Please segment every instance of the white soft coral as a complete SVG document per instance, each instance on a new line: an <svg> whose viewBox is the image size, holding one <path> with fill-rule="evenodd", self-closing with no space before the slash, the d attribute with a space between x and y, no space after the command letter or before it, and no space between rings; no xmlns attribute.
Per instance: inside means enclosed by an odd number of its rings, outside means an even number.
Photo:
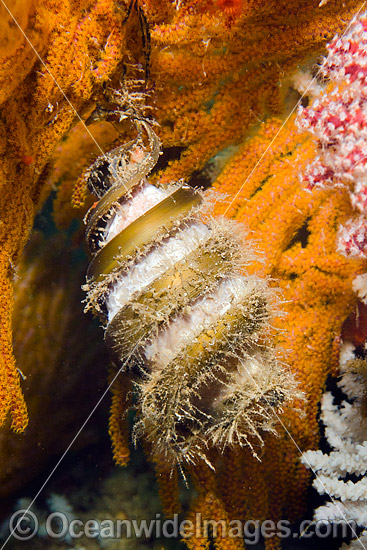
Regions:
<svg viewBox="0 0 367 550"><path fill-rule="evenodd" d="M327 392L323 397L321 407L322 411L321 419L325 426L325 435L329 444L333 450L328 454L319 451L308 451L303 454L301 460L316 476L313 485L320 494L327 494L333 500L316 509L314 515L315 521L337 521L342 520L355 523L361 527L367 527L367 419L363 413L364 402L366 396L365 373L361 373L361 367L367 369L363 360L351 359L351 344L347 343L341 354L341 364L342 376L338 384L348 399L337 405L331 392ZM356 541L352 541L349 548L353 548L356 542L361 549L367 536L367 530L364 530ZM345 480L351 473L358 477L357 481Z"/></svg>

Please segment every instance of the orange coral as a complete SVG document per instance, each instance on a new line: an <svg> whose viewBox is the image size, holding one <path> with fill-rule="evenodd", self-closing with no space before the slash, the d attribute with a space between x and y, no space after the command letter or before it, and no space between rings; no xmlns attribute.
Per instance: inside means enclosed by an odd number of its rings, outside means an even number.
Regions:
<svg viewBox="0 0 367 550"><path fill-rule="evenodd" d="M129 395L130 390L130 386L128 382L121 374L117 376L113 373L111 373L111 377L110 384L112 384L112 401L110 415L109 432L112 442L114 459L117 464L121 466L126 466L129 459L129 428L126 416L130 405L131 399Z"/></svg>
<svg viewBox="0 0 367 550"><path fill-rule="evenodd" d="M306 415L305 419L291 409L286 410L281 420L280 439L267 437L259 464L246 451L242 453L242 467L235 470L235 487L252 487L246 494L249 517L258 519L271 518L276 521L285 515L293 520L302 512L304 504L304 490L308 475L299 462L300 450L318 447L317 409L327 376L338 372L338 347L343 323L355 306L355 297L352 290L352 279L367 268L362 261L347 259L335 252L335 240L339 224L349 217L352 210L347 190L343 189L319 191L311 194L301 186L299 175L314 154L315 145L307 135L298 133L293 120L277 135L281 125L281 121L269 120L261 129L257 136L237 152L215 183L215 188L227 191L233 202L216 205L216 212L226 214L245 223L264 254L263 273L271 276L282 291L287 315L279 320L279 346L286 361L296 375L306 396L306 403L302 406ZM217 478L218 496L222 495L230 458L225 456L223 469ZM260 157L262 164L253 170Z"/></svg>
<svg viewBox="0 0 367 550"><path fill-rule="evenodd" d="M189 177L202 169L212 157L230 145L238 145L246 139L252 126L269 113L278 114L283 112L288 101L289 88L288 75L301 63L319 55L326 43L337 32L344 28L345 24L363 3L357 0L349 0L341 4L335 0L320 8L316 0L299 0L291 2L275 0L264 2L257 0L235 1L236 13L228 26L228 17L223 17L222 3L215 0L183 0L176 2L169 0L140 0L139 5L144 9L151 35L150 86L153 91L152 98L153 113L160 125L159 133L169 163L159 175L163 182ZM61 153L62 143L59 151L67 165L68 181L73 174L76 182L80 176L77 166L73 167L73 155L69 160ZM120 142L127 142L127 134L123 133ZM91 155L100 154L91 147ZM83 198L79 188L77 198ZM85 160L87 152L84 148Z"/></svg>
<svg viewBox="0 0 367 550"><path fill-rule="evenodd" d="M27 423L27 413L19 386L19 376L15 368L12 350L11 317L12 303L12 270L27 239L32 225L35 211L49 190L45 185L50 168L49 161L55 147L63 136L77 121L77 112L81 114L92 105L95 98L101 93L103 84L115 75L119 76L122 57L125 53L123 19L125 15L123 6L118 10L113 0L84 1L76 3L66 0L43 0L39 2L22 3L21 11L18 2L9 2L8 10L2 4L1 11L2 28L6 31L0 43L0 89L1 116L0 125L0 208L1 214L0 239L2 244L0 258L1 315L0 424L4 422L7 412L11 411L14 430L22 431ZM10 14L20 17L18 28Z"/></svg>
<svg viewBox="0 0 367 550"><path fill-rule="evenodd" d="M205 163L219 151L231 144L238 144L247 136L250 125L256 123L267 113L281 113L284 109L284 101L287 90L286 75L311 55L318 55L327 40L343 27L341 20L349 20L361 3L352 1L341 4L333 0L321 9L315 0L286 1L272 0L265 2L250 0L228 2L237 13L231 15L231 25L223 15L224 2L208 1L182 1L177 11L171 2L154 2L150 0L146 5L148 20L152 23L151 36L152 45L151 66L151 77L154 83L156 95L155 101L157 118L161 126L160 136L165 147L183 147L180 158L172 161L162 176L167 181L190 176L193 171L201 169Z"/></svg>
<svg viewBox="0 0 367 550"><path fill-rule="evenodd" d="M291 436L301 449L316 447L318 435L315 411L328 373L336 372L337 345L342 323L355 304L350 281L364 267L361 262L345 259L334 252L336 227L351 214L346 191L319 191L310 196L300 186L297 176L314 153L312 141L297 133L292 123L271 146L257 170L250 172L280 128L280 122L273 120L263 125L259 134L246 144L250 127L268 113L282 113L288 89L286 76L301 62L316 54L363 2L330 0L319 8L319 0L278 1L245 0L231 3L242 8L224 18L220 2L143 0L138 4L143 8L151 30L151 76L155 107L164 149L180 153L160 173L161 180L180 179L203 169L210 159L229 145L241 146L214 185L235 199L230 207L218 205L217 211L245 221L265 256L265 266L256 268L273 277L283 290L288 316L280 322L279 345L307 394L307 422L288 409L282 419L288 430L278 440L267 437L260 464L246 451L212 458L217 468L215 475L202 464L191 472L200 493L190 512L202 510L206 517L230 518L296 516L302 507L306 474ZM0 268L1 314L0 423L11 410L14 430L24 429L27 419L12 354L11 334L12 270L27 239L35 211L49 189L45 186L50 170L49 160L60 140L76 121L75 109L84 116L103 95L103 83L117 87L123 55L128 62L144 60L140 40L123 25L127 2L108 0L84 0L77 3L66 0L29 1L20 15L18 1L8 7L20 17L20 25L47 65L42 64L21 32L17 37L7 10L1 24L7 33L0 43L1 68L0 173L1 243ZM79 147L83 132L76 131L76 139L65 143L63 174L69 183L73 177L71 145ZM110 425L122 463L127 459L126 438L119 425ZM162 470L168 509L177 505L176 493L167 494L176 483ZM72 189L66 183L58 199L59 215ZM90 146L73 150L84 159L74 169L80 170L91 150ZM189 543L192 548L208 546L208 539L192 539ZM113 418L121 413L121 401L113 400Z"/></svg>

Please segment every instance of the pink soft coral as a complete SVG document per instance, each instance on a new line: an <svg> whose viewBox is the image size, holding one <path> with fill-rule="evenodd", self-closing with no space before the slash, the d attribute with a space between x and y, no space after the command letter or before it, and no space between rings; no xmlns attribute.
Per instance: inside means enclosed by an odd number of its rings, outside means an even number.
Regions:
<svg viewBox="0 0 367 550"><path fill-rule="evenodd" d="M306 185L309 189L322 188L333 185L347 187L350 191L351 202L356 212L356 218L351 220L340 229L338 239L338 250L344 254L367 258L367 100L367 11L352 20L346 33L333 39L328 46L328 55L320 67L320 73L330 81L323 94L316 97L310 106L299 110L298 123L302 129L308 129L316 137L318 144L318 156L308 167L303 176Z"/></svg>

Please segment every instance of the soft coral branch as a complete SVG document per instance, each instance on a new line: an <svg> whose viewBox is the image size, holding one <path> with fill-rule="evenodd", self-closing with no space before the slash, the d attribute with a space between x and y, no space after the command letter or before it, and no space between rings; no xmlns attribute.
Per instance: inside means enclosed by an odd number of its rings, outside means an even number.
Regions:
<svg viewBox="0 0 367 550"><path fill-rule="evenodd" d="M309 130L318 142L318 153L314 161L309 165L304 174L304 181L309 189L333 186L342 186L349 190L350 199L356 215L340 228L338 239L338 250L344 254L363 258L367 257L367 45L367 14L363 13L352 21L348 30L342 37L336 36L328 46L328 54L320 68L321 75L330 81L324 92L317 97L307 109L300 107L298 121L301 128Z"/></svg>
<svg viewBox="0 0 367 550"><path fill-rule="evenodd" d="M67 0L42 0L38 2L28 2L17 27L10 12L19 15L19 5L9 2L9 12L3 7L6 22L2 23L7 33L0 42L0 210L1 214L0 233L1 250L0 255L0 274L1 302L0 306L1 338L0 393L0 423L4 422L7 412L11 411L14 427L18 432L27 425L27 416L19 385L19 376L13 359L11 325L12 297L12 270L27 240L36 210L47 194L46 185L50 169L50 158L57 144L77 121L79 115L85 112L103 92L102 84L107 80L120 77L122 60L126 52L123 22L125 7L121 1L118 6L113 0L83 0L77 3ZM15 43L10 39L18 33Z"/></svg>

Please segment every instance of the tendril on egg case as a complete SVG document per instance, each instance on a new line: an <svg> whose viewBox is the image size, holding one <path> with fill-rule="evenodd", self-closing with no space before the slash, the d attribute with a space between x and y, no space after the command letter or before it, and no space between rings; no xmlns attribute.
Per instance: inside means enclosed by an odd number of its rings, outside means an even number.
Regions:
<svg viewBox="0 0 367 550"><path fill-rule="evenodd" d="M98 158L85 174L88 187L99 199L86 216L86 236L92 259L87 276L87 307L99 315L105 326L105 337L117 365L122 365L133 376L136 414L133 437L148 440L154 455L173 464L195 463L199 458L208 461L208 449L215 447L222 451L228 446L250 446L255 454L254 442L262 443L261 430L274 430L278 409L289 396L294 386L292 378L277 358L269 337L272 313L273 293L264 279L246 273L246 268L255 256L246 240L242 226L223 218L209 219L203 215L207 208L205 195L182 182L162 185L149 183L147 176L158 160L161 149L159 140L148 121L135 119L138 134L136 139Z"/></svg>

